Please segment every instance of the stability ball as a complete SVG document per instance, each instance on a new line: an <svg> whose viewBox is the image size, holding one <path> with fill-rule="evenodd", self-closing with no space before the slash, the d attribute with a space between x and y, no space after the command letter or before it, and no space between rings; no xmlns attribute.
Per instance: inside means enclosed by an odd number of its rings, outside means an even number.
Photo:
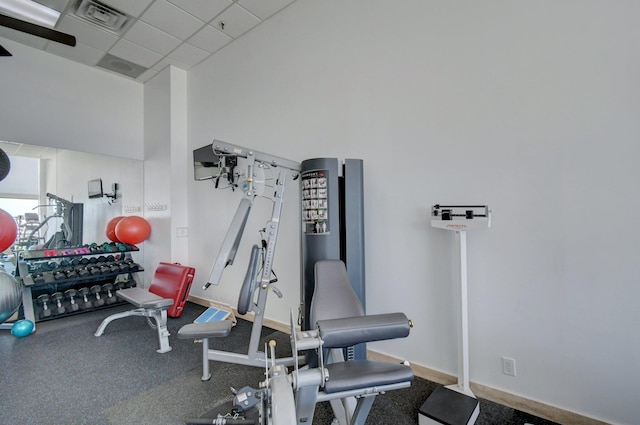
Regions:
<svg viewBox="0 0 640 425"><path fill-rule="evenodd" d="M32 321L23 319L14 323L14 324L11 328L11 334L19 338L27 336L32 333L35 325Z"/></svg>
<svg viewBox="0 0 640 425"><path fill-rule="evenodd" d="M21 304L22 298L22 289L20 285L13 276L2 270L0 270L0 324L3 323L13 315L17 311Z"/></svg>
<svg viewBox="0 0 640 425"><path fill-rule="evenodd" d="M123 216L117 216L110 220L107 224L105 233L108 239L113 242L122 242L122 241L118 239L115 232L115 228L118 223L123 219L126 218Z"/></svg>
<svg viewBox="0 0 640 425"><path fill-rule="evenodd" d="M17 224L14 218L8 213L0 208L0 253L4 251L8 248L12 246L16 239L17 233Z"/></svg>
<svg viewBox="0 0 640 425"><path fill-rule="evenodd" d="M151 227L147 221L143 217L137 216L126 216L115 225L115 233L117 238L122 242L130 244L136 244L145 241L149 236L151 232Z"/></svg>

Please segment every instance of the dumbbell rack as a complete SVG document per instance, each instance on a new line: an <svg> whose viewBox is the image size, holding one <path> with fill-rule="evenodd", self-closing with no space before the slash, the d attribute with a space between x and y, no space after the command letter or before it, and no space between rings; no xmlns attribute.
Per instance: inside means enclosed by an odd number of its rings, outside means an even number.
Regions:
<svg viewBox="0 0 640 425"><path fill-rule="evenodd" d="M31 250L19 252L16 273L16 278L22 285L22 317L35 323L112 307L125 303L116 296L117 290L138 285L138 272L144 271L141 265L134 261L131 254L139 250L136 246L128 244L105 243L101 244L94 243L80 247L66 248L62 250Z"/></svg>

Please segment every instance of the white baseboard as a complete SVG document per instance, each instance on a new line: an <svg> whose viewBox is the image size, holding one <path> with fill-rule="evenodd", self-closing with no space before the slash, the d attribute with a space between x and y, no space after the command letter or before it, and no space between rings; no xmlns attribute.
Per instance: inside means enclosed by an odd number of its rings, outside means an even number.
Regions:
<svg viewBox="0 0 640 425"><path fill-rule="evenodd" d="M609 423L588 417L550 405L529 399L471 381L470 386L476 396L506 406L564 425L610 425ZM416 376L443 385L450 385L457 383L457 377L412 362L411 367ZM401 362L404 360L371 350L367 350L367 358L372 360L396 362ZM289 334L290 326L276 321L265 319L264 326ZM221 304L214 301L189 295L189 301L205 306ZM253 314L239 315L236 309L232 308L234 315L245 320L253 321ZM231 307L225 304L229 309Z"/></svg>

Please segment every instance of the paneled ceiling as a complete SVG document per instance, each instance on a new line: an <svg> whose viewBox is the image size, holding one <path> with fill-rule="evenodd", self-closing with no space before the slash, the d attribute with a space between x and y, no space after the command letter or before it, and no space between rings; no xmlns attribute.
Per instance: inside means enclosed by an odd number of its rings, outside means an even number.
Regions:
<svg viewBox="0 0 640 425"><path fill-rule="evenodd" d="M144 82L169 65L188 70L285 8L295 0L35 0L62 13L54 29L76 37L76 46L72 47L0 26L0 46L3 37L92 67L96 67L136 81ZM11 60L11 57L0 57L0 61Z"/></svg>

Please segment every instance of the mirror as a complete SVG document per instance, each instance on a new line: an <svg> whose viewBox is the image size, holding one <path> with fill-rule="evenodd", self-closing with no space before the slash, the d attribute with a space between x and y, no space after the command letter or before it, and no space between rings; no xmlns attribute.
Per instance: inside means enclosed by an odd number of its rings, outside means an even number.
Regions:
<svg viewBox="0 0 640 425"><path fill-rule="evenodd" d="M0 182L0 207L16 218L19 224L18 243L29 245L33 243L28 237L35 238L41 244L51 240L64 226L63 214L60 213L60 199L71 204L82 204L82 244L101 243L108 241L105 234L106 225L112 218L127 214L141 214L143 202L143 161L18 143L0 141L0 147L11 159L13 166L7 178ZM89 182L100 179L105 188L103 196L90 196L88 188Z"/></svg>

